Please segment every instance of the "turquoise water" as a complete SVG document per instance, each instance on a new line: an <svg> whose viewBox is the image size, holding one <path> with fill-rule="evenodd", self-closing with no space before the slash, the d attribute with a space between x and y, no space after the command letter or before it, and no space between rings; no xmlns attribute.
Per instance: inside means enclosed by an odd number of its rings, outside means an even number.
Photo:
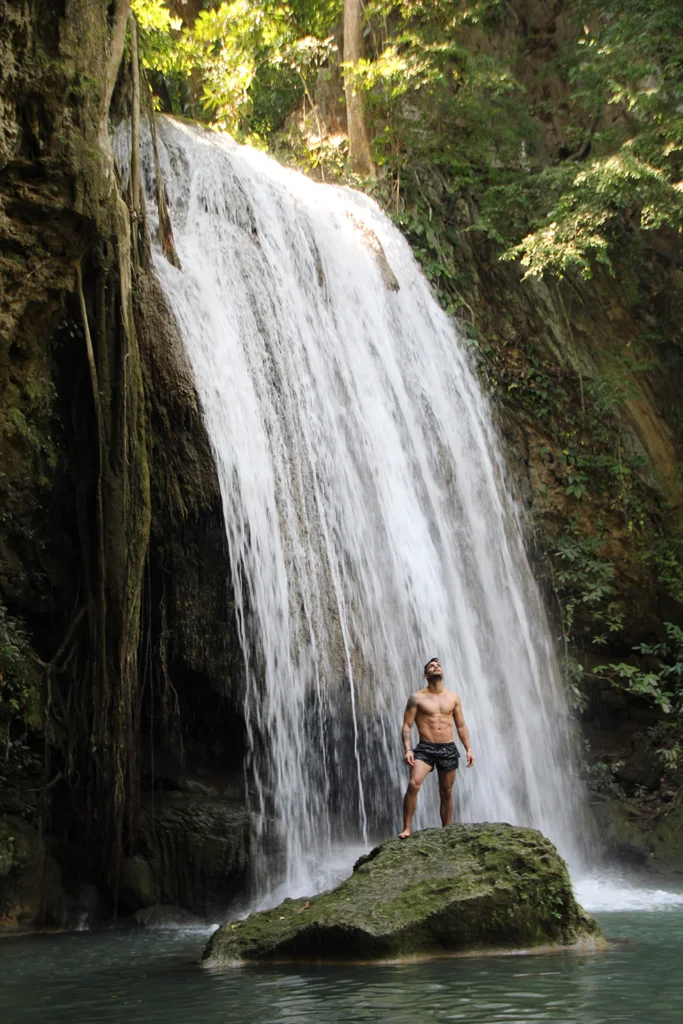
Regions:
<svg viewBox="0 0 683 1024"><path fill-rule="evenodd" d="M344 1022L385 1022L393 1024L458 1021L474 1024L545 1022L571 1024L680 1024L683 1019L683 908L597 913L605 934L619 941L600 954L562 954L449 960L429 964L373 967L240 968L221 973L206 972L196 965L207 935L199 932L146 932L86 933L6 939L0 942L0 1020L5 1024L28 1021L58 1024L113 1022L145 1024L229 1024L340 1024Z"/></svg>

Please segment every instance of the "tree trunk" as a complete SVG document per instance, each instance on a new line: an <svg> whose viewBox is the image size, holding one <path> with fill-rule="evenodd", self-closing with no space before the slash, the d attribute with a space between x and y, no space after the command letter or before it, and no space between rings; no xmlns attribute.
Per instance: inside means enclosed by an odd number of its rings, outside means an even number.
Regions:
<svg viewBox="0 0 683 1024"><path fill-rule="evenodd" d="M345 86L349 147L349 160L353 171L369 176L375 175L366 128L361 96L356 92L350 75L345 74ZM344 0L344 63L354 66L363 55L362 16L361 0Z"/></svg>
<svg viewBox="0 0 683 1024"><path fill-rule="evenodd" d="M101 108L99 134L103 143L103 148L109 148L107 129L109 110L125 45L126 30L130 8L130 0L116 0L113 16L108 58L105 73Z"/></svg>

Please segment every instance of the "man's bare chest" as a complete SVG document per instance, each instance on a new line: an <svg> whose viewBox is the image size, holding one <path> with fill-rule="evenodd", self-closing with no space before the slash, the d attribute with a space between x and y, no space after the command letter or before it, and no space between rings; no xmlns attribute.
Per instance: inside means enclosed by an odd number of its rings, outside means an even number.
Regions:
<svg viewBox="0 0 683 1024"><path fill-rule="evenodd" d="M453 694L444 695L428 695L419 697L417 703L417 715L430 717L439 716L452 716L455 705L455 698Z"/></svg>

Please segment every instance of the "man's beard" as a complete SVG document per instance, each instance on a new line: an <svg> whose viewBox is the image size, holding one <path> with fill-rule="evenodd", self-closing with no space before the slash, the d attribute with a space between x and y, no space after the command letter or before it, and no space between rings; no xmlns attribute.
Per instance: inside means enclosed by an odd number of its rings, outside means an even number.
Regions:
<svg viewBox="0 0 683 1024"><path fill-rule="evenodd" d="M429 682L438 680L443 679L443 673L440 671L433 672L429 672L427 677Z"/></svg>

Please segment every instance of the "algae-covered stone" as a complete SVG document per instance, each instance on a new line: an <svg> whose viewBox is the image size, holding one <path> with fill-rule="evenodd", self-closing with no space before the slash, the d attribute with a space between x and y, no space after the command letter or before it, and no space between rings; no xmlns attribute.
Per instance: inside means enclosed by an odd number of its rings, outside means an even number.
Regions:
<svg viewBox="0 0 683 1024"><path fill-rule="evenodd" d="M142 856L138 854L125 858L122 867L120 885L120 897L125 906L132 910L153 906L157 902L158 896L154 875L148 861Z"/></svg>
<svg viewBox="0 0 683 1024"><path fill-rule="evenodd" d="M246 961L326 961L377 960L426 957L443 954L603 943L597 923L576 904L566 866L553 845L538 830L489 823L451 826L419 832L406 841L390 840L357 861L351 876L335 889L307 899L288 900L272 910L256 913L244 921L225 923L212 937L202 958L205 966L224 966Z"/></svg>
<svg viewBox="0 0 683 1024"><path fill-rule="evenodd" d="M142 850L151 871L156 898L163 904L179 905L194 914L215 920L241 891L248 866L251 822L244 808L231 801L219 798L183 796L179 799L157 802L154 812L149 808L142 813L140 826Z"/></svg>
<svg viewBox="0 0 683 1024"><path fill-rule="evenodd" d="M0 927L7 928L27 927L35 923L40 916L45 858L45 852L42 840L37 830L20 818L8 815L0 818Z"/></svg>
<svg viewBox="0 0 683 1024"><path fill-rule="evenodd" d="M650 836L650 843L651 853L656 859L657 869L667 871L678 874L683 873L683 806L677 806L665 812Z"/></svg>

